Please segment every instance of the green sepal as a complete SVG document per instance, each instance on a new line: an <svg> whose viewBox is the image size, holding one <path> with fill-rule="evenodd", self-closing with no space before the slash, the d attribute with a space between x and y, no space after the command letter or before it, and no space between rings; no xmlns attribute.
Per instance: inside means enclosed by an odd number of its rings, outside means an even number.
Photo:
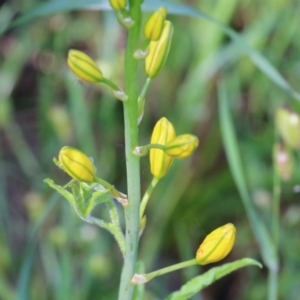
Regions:
<svg viewBox="0 0 300 300"><path fill-rule="evenodd" d="M53 157L53 161L56 166L62 170L65 171L62 165L57 158Z"/></svg>
<svg viewBox="0 0 300 300"><path fill-rule="evenodd" d="M80 184L73 182L70 185L74 198L74 208L79 216L85 219L89 216L92 211L97 204L103 203L111 200L112 198L109 193L109 189L103 189L96 191L95 190L99 184L89 184L81 182Z"/></svg>
<svg viewBox="0 0 300 300"><path fill-rule="evenodd" d="M47 179L44 179L44 182L48 184L48 185L59 193L65 198L66 198L71 205L74 205L74 199L73 194L66 190L66 187L63 187L59 185L55 184L53 180L49 178L45 178Z"/></svg>

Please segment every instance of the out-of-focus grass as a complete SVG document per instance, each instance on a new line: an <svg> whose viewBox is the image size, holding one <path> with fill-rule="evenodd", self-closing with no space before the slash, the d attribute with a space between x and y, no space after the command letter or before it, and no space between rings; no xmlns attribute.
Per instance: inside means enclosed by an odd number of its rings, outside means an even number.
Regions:
<svg viewBox="0 0 300 300"><path fill-rule="evenodd" d="M166 177L159 184L147 209L147 226L141 239L140 259L144 261L146 271L191 258L205 235L213 229L227 222L234 222L238 232L236 245L228 260L248 256L260 259L257 245L226 162L218 121L216 84L220 78L226 78L229 98L249 188L256 208L264 221L271 208L272 178L273 111L278 104L290 101L290 97L273 84L217 27L201 20L171 16L175 30L173 43L167 63L160 76L152 82L147 98L145 117L140 126L140 143L148 143L153 125L159 117L166 116L175 124L177 133L192 132L199 136L200 146L192 158L176 162ZM0 298L13 299L20 286L20 271L25 262L31 263L25 251L30 230L38 220L53 194L42 182L44 177L50 177L63 185L69 179L53 165L52 159L64 144L74 145L93 157L98 173L121 189L125 189L125 163L123 143L122 106L116 102L106 88L79 84L66 68L65 59L69 48L77 48L85 51L95 58L105 73L122 84L122 63L125 35L111 12L74 12L58 14L33 21L6 33L0 40L1 68L0 72L1 180L1 206L0 254ZM106 232L82 223L62 198L57 203L38 227L36 250L31 262L32 274L29 283L29 295L19 295L22 299L115 299L122 261L119 250ZM296 3L283 1L206 1L193 1L192 5L236 29L249 44L263 53L284 76L292 86L297 88L300 75L299 58L300 42L297 36L297 16L299 8ZM300 176L298 171L294 178L282 187L280 258L281 262L279 292L287 299L294 299L299 292L296 276L299 272L299 243L300 209L293 188ZM197 299L266 299L266 272L248 268L240 271L217 283ZM164 277L145 286L154 294L149 299L161 299L171 290L177 289L180 283L201 272L200 268L192 268L180 273ZM143 192L150 181L148 158L142 158L141 166ZM6 4L11 15L28 5L28 1L21 1L19 8L14 1ZM7 14L0 14L2 23L7 18Z"/></svg>

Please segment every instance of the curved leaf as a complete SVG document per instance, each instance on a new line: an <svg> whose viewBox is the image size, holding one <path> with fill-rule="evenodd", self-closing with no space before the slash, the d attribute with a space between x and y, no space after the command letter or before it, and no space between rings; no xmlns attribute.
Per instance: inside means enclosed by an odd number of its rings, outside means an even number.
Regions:
<svg viewBox="0 0 300 300"><path fill-rule="evenodd" d="M228 263L218 267L213 268L203 274L192 279L182 286L180 290L173 293L168 296L165 300L184 300L188 299L203 289L217 280L234 271L238 269L246 266L255 265L262 268L262 265L257 261L250 258L245 258L234 262Z"/></svg>
<svg viewBox="0 0 300 300"><path fill-rule="evenodd" d="M258 242L264 263L272 270L277 270L278 266L278 260L275 245L265 225L259 217L253 206L246 182L244 171L242 167L242 162L237 139L234 128L233 122L230 114L228 101L224 84L219 86L219 111L221 131L227 158L230 170L238 190L255 236Z"/></svg>

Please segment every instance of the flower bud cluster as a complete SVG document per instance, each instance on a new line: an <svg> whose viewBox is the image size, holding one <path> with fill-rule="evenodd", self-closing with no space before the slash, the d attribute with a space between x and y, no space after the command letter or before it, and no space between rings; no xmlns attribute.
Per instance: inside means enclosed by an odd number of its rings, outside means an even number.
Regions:
<svg viewBox="0 0 300 300"><path fill-rule="evenodd" d="M150 162L151 172L153 176L159 179L165 176L169 169L172 163L174 158L185 158L191 155L197 147L199 143L197 137L193 135L189 134L185 134L177 136L174 127L172 123L168 121L165 117L162 117L156 124L153 130L150 143L153 147L150 151Z"/></svg>

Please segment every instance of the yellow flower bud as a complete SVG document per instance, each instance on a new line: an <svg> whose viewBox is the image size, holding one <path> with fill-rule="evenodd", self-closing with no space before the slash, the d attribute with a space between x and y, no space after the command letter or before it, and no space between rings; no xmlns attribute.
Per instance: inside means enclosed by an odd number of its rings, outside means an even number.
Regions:
<svg viewBox="0 0 300 300"><path fill-rule="evenodd" d="M101 82L103 78L102 72L101 71L95 62L89 56L82 52L77 50L72 49L70 50L69 51L68 56L67 63L70 68L81 80L93 83Z"/></svg>
<svg viewBox="0 0 300 300"><path fill-rule="evenodd" d="M71 147L65 146L60 150L59 154L58 159L61 164L64 171L74 179L82 182L91 183L94 181L95 175L95 170L93 165L90 159L84 153L77 149Z"/></svg>
<svg viewBox="0 0 300 300"><path fill-rule="evenodd" d="M166 147L165 153L169 155L170 156L178 158L184 158L190 156L194 151L197 147L199 143L198 139L196 136L189 134L184 134L178 136L173 140L169 142L165 145Z"/></svg>
<svg viewBox="0 0 300 300"><path fill-rule="evenodd" d="M164 65L169 53L170 48L173 34L173 26L171 22L169 21L165 21L164 23L164 27L160 37L159 40L155 41L151 41L149 47L149 52L145 60L145 71L147 75L151 78L156 77Z"/></svg>
<svg viewBox="0 0 300 300"><path fill-rule="evenodd" d="M126 7L126 0L109 0L110 4L113 9L118 10L125 9Z"/></svg>
<svg viewBox="0 0 300 300"><path fill-rule="evenodd" d="M236 230L234 224L229 223L216 229L209 234L204 240L198 249L196 254L196 258L197 262L201 265L205 265L211 263L221 260L227 256L232 249L235 241Z"/></svg>
<svg viewBox="0 0 300 300"><path fill-rule="evenodd" d="M150 160L151 172L153 176L159 179L165 176L169 169L174 159L168 155L161 149L154 148L150 150ZM173 140L176 136L175 130L172 124L163 116L156 124L153 131L151 138L151 144L159 144L164 145L169 142Z"/></svg>
<svg viewBox="0 0 300 300"><path fill-rule="evenodd" d="M166 18L167 13L167 9L163 7L162 7L153 13L152 13L145 25L144 32L145 37L149 40L156 41L160 38L162 32L164 27L164 23Z"/></svg>
<svg viewBox="0 0 300 300"><path fill-rule="evenodd" d="M290 147L294 149L299 149L300 147L300 115L286 107L280 107L282 108L277 109L275 118L277 129L285 143Z"/></svg>

